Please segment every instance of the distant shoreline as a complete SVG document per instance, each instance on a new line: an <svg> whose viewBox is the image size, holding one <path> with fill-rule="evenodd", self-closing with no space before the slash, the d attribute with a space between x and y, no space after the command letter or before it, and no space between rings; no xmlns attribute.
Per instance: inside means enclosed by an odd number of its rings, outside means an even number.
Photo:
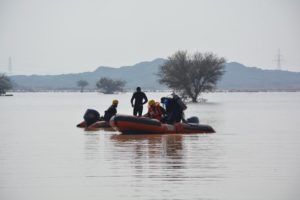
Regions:
<svg viewBox="0 0 300 200"><path fill-rule="evenodd" d="M203 92L206 93L237 93L242 92L240 93L249 92L293 92L300 92L300 89L230 89L226 90L217 90L210 92ZM60 89L51 90L47 89L47 90L40 89L36 89L34 90L11 90L8 92L13 93L30 93L30 92L34 93L51 92L55 93L59 92L63 93L67 92L90 93L102 93L97 90L88 90L88 89L82 92L78 89L73 89L75 90L69 89L64 89L58 90ZM172 90L150 90L144 89L145 92L172 92ZM121 93L127 93L135 91L133 90L127 90L123 92L118 92Z"/></svg>

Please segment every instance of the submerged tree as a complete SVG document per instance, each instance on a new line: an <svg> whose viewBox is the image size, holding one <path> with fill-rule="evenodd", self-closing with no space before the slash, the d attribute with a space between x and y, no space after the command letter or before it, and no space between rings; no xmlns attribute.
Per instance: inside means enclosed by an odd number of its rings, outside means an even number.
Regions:
<svg viewBox="0 0 300 200"><path fill-rule="evenodd" d="M114 92L123 91L123 87L125 86L126 82L124 81L118 80L114 80L106 77L102 77L96 84L97 88L98 88L105 94L113 94Z"/></svg>
<svg viewBox="0 0 300 200"><path fill-rule="evenodd" d="M77 85L81 88L81 92L83 92L84 88L89 84L87 81L83 80L79 80L78 82L77 80Z"/></svg>
<svg viewBox="0 0 300 200"><path fill-rule="evenodd" d="M176 53L169 57L167 61L160 67L158 75L159 77L159 82L166 85L170 88L174 90L179 91L182 97L187 97L191 98L193 102L197 102L198 96L203 92L212 91L215 87L217 82L222 76L224 72L225 59L217 57L214 53L204 53L204 54L197 52L192 55L188 55L186 51L177 51Z"/></svg>
<svg viewBox="0 0 300 200"><path fill-rule="evenodd" d="M5 94L7 90L12 89L12 85L11 81L6 75L2 74L0 74L0 95Z"/></svg>

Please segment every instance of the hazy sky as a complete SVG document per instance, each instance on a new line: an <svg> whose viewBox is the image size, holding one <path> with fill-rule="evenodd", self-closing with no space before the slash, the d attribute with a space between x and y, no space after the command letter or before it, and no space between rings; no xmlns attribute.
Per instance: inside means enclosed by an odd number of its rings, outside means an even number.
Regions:
<svg viewBox="0 0 300 200"><path fill-rule="evenodd" d="M49 74L72 73L95 70L99 66L109 66L116 67L130 65L143 61L149 61L159 57L166 58L178 50L186 50L192 53L196 51L205 52L210 51L231 61L239 62L248 66L254 66L266 69L276 69L276 57L279 47L283 56L282 69L293 71L300 71L300 0L143 0L0 0L0 72L8 72L9 57L11 57L13 74Z"/></svg>

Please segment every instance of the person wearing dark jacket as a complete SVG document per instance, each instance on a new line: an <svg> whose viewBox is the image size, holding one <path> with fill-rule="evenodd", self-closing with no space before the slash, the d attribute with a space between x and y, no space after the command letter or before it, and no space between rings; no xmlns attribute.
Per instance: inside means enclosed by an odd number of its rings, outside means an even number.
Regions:
<svg viewBox="0 0 300 200"><path fill-rule="evenodd" d="M136 90L137 91L133 93L131 100L131 104L133 108L133 115L136 116L137 116L138 113L138 116L142 116L143 109L143 105L148 102L148 100L146 94L143 92L142 92L140 87L137 87Z"/></svg>
<svg viewBox="0 0 300 200"><path fill-rule="evenodd" d="M117 111L117 109L116 109L118 105L118 100L114 100L113 99L112 104L105 112L104 116L104 120L107 122L109 122L110 118L115 115L116 115Z"/></svg>
<svg viewBox="0 0 300 200"><path fill-rule="evenodd" d="M183 102L179 96L174 93L172 93L172 98L168 98L164 97L161 99L163 104L166 106L167 118L166 122L169 124L173 124L177 122L186 122L184 115L184 110L188 108L186 106Z"/></svg>

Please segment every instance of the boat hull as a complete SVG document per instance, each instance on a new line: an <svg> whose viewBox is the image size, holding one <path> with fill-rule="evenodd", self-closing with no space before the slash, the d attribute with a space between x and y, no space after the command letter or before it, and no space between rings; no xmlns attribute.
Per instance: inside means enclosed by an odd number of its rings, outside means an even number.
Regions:
<svg viewBox="0 0 300 200"><path fill-rule="evenodd" d="M80 122L78 125L77 123L77 127L90 129L105 128L109 128L110 126L108 122L104 121L98 121L94 123L87 127L87 125L85 121Z"/></svg>
<svg viewBox="0 0 300 200"><path fill-rule="evenodd" d="M215 132L213 128L212 127L208 125L192 124L181 123L169 124L162 123L155 119L152 119L144 117L138 117L126 115L117 115L110 119L110 126L114 129L124 134L171 134L182 133L186 134L191 133L213 133Z"/></svg>

